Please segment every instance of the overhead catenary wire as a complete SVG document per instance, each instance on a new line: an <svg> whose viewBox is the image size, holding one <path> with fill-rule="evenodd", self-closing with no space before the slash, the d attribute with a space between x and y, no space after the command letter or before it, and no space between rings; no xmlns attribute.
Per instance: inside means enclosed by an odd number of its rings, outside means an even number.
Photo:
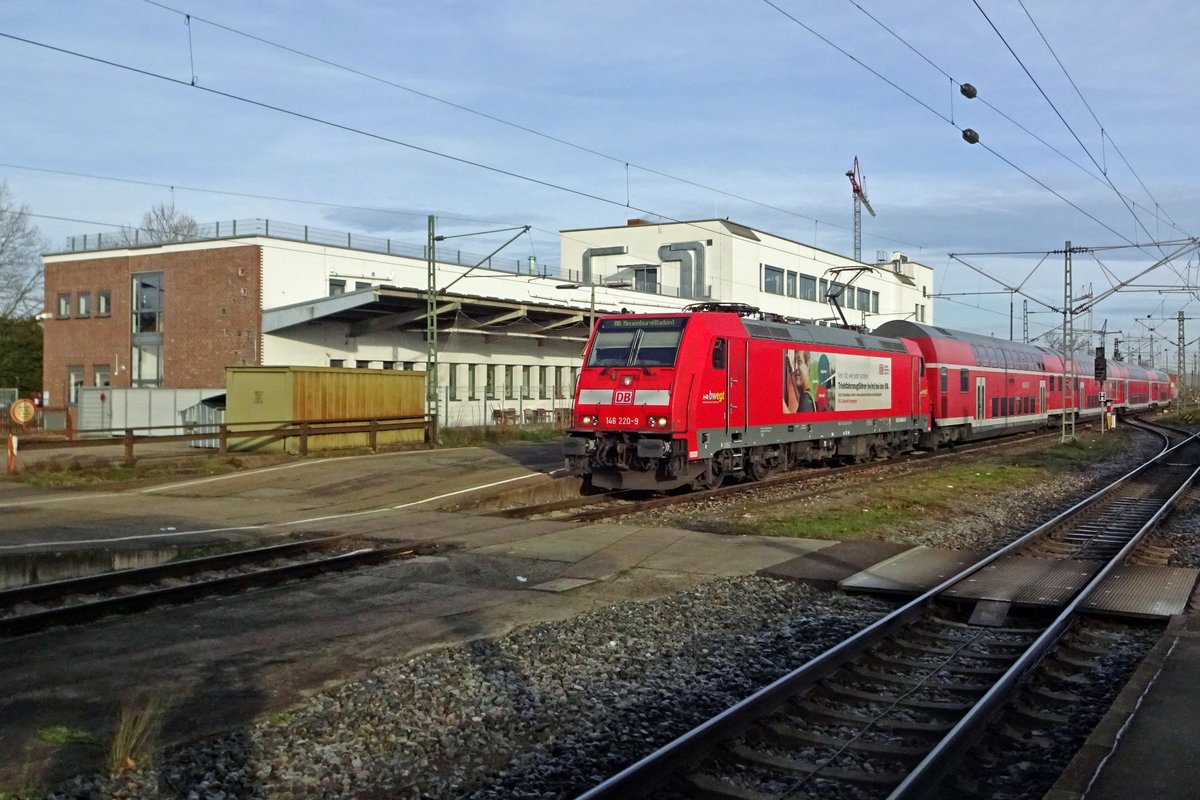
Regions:
<svg viewBox="0 0 1200 800"><path fill-rule="evenodd" d="M608 161L624 168L626 183L626 206L632 208L629 189L629 169L633 168L642 172L793 217L821 224L835 229L850 231L847 226L811 217L789 209L633 162L628 158L611 154L536 129L399 82L234 27L230 25L184 11L157 0L142 0L147 4L207 24L224 31L326 66L409 93L416 96L573 149ZM880 240L910 247L922 247L917 244L884 236L875 236Z"/></svg>

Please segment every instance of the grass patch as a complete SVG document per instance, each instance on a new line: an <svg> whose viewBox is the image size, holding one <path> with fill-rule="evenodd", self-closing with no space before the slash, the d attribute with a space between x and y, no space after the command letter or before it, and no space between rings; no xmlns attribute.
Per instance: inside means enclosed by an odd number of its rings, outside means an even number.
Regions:
<svg viewBox="0 0 1200 800"><path fill-rule="evenodd" d="M972 500L1008 493L1052 479L1056 476L1084 469L1097 461L1120 455L1129 446L1128 436L1118 434L1090 435L1068 444L1050 444L1017 454L996 455L972 464L950 465L936 471L875 482L862 488L816 498L800 511L768 510L757 519L736 519L720 525L721 530L736 534L752 534L830 540L886 538L889 531L916 523L931 516L946 520L969 512Z"/></svg>
<svg viewBox="0 0 1200 800"><path fill-rule="evenodd" d="M553 425L500 425L498 426L486 426L443 428L439 431L440 447L466 447L519 442L529 442L540 443L558 441L564 437L563 429Z"/></svg>
<svg viewBox="0 0 1200 800"><path fill-rule="evenodd" d="M60 745L97 745L101 742L97 737L83 730L75 729L62 725L54 725L37 730L37 738L46 743Z"/></svg>
<svg viewBox="0 0 1200 800"><path fill-rule="evenodd" d="M172 460L140 461L129 467L120 460L89 456L74 456L32 464L16 475L14 479L27 485L44 488L74 488L155 480L212 476L236 471L260 465L256 462L248 463L245 458L211 456Z"/></svg>
<svg viewBox="0 0 1200 800"><path fill-rule="evenodd" d="M106 765L110 774L118 775L136 768L152 756L163 711L167 705L164 698L158 695L151 695L147 697L130 699L122 703L114 728Z"/></svg>

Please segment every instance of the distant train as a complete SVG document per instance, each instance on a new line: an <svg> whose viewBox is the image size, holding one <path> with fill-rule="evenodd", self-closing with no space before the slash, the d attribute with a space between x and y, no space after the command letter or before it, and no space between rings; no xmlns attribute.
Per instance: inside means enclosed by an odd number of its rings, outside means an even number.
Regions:
<svg viewBox="0 0 1200 800"><path fill-rule="evenodd" d="M1104 380L1097 380L1093 357L1078 354L1071 366L1074 384L1064 384L1064 358L1050 349L905 321L889 321L872 332L758 318L755 308L711 304L677 313L604 316L599 319L587 348L576 391L573 423L563 446L568 469L598 488L668 490L686 486L710 488L729 476L761 480L775 470L825 460L863 460L1062 423L1064 408L1077 419L1099 418L1104 401L1120 414L1168 405L1174 393L1170 376L1164 372L1108 360Z"/></svg>

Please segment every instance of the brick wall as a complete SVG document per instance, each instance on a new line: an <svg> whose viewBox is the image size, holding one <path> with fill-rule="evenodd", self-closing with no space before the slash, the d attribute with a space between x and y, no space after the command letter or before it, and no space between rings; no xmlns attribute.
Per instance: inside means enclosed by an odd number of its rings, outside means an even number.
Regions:
<svg viewBox="0 0 1200 800"><path fill-rule="evenodd" d="M261 247L244 245L202 249L172 249L187 247L167 245L123 255L59 261L50 256L45 265L45 311L52 316L44 324L43 389L50 392L50 406L66 404L68 368L80 365L84 370L84 386L94 386L96 366L108 366L113 387L130 387L132 275L143 272L163 272L163 307L161 329L163 336L163 386L167 388L198 388L223 386L225 365L260 363L261 325ZM111 314L99 316L98 297L102 291L111 294ZM59 294L70 295L70 317L59 318ZM90 315L78 317L79 294L90 294Z"/></svg>

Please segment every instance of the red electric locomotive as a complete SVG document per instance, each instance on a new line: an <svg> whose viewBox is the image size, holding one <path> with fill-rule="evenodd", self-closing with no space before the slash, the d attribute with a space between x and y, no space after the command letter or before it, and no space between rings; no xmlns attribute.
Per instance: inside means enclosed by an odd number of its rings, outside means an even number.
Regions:
<svg viewBox="0 0 1200 800"><path fill-rule="evenodd" d="M602 317L597 325L579 377L572 429L563 447L569 470L601 488L669 489L689 485L700 487L716 485L727 475L761 479L778 467L834 457L864 458L910 450L930 424L923 393L921 353L910 343L833 327L752 319L753 308L712 304L693 312Z"/></svg>

